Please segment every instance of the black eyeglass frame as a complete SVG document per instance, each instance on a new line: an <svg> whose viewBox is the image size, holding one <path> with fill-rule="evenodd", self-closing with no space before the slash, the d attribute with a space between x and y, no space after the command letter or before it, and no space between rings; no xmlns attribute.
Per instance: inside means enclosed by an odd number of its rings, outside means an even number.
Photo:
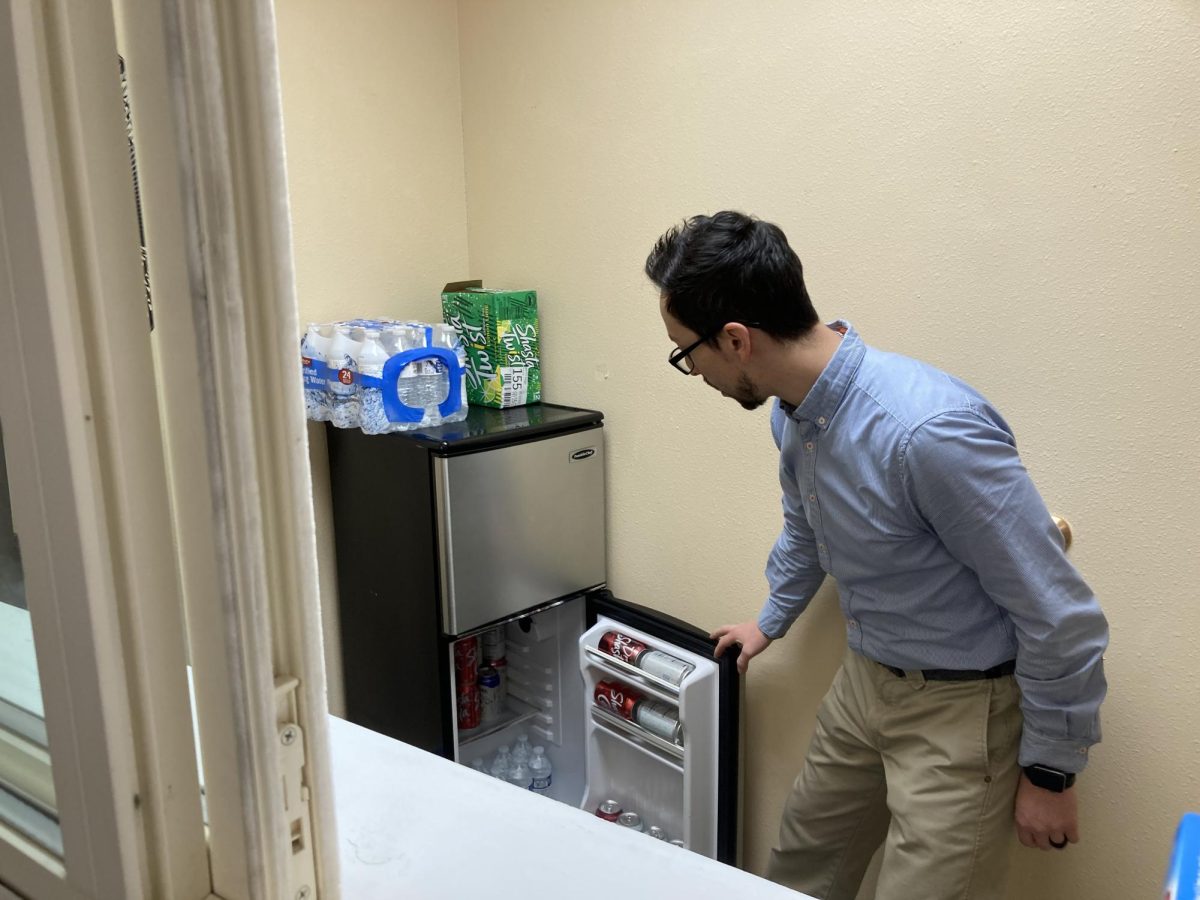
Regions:
<svg viewBox="0 0 1200 900"><path fill-rule="evenodd" d="M719 333L728 324L732 324L727 322L717 326L703 335L696 341L684 349L677 348L668 357L668 362L679 371L686 375L691 375L694 370L694 364L690 358L690 353ZM733 324L741 324L747 328L761 328L761 324L757 322L737 322Z"/></svg>

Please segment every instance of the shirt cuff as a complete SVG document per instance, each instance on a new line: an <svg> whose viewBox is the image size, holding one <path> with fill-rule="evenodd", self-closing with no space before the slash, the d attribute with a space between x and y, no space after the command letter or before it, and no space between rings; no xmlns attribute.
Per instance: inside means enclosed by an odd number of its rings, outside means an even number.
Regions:
<svg viewBox="0 0 1200 900"><path fill-rule="evenodd" d="M760 630L765 636L773 640L780 638L784 636L794 620L787 617L772 609L769 601L758 618L757 623Z"/></svg>
<svg viewBox="0 0 1200 900"><path fill-rule="evenodd" d="M1023 731L1019 755L1019 765L1023 768L1027 766L1038 764L1069 773L1079 774L1087 766L1090 742L1068 739L1051 738L1032 731L1026 727Z"/></svg>

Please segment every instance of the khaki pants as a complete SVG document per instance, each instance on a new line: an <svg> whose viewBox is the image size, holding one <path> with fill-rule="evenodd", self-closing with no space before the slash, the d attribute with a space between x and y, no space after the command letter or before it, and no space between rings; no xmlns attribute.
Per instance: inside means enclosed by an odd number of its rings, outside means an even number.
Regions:
<svg viewBox="0 0 1200 900"><path fill-rule="evenodd" d="M963 682L926 681L919 672L900 677L854 652L849 652L820 708L807 760L784 807L778 849L773 850L767 872L769 879L824 900L854 900L874 850L886 841L875 900L986 900L1003 897L1007 862L1014 835L1013 808L1019 773L1017 754L1022 722L1014 676Z"/></svg>

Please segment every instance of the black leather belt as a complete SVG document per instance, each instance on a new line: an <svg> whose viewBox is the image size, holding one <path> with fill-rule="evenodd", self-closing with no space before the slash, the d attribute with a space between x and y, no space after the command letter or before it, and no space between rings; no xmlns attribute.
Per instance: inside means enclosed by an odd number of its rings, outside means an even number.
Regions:
<svg viewBox="0 0 1200 900"><path fill-rule="evenodd" d="M926 681L970 681L992 679L1015 673L1016 660L1010 660L986 670L968 670L934 669L921 670ZM906 677L905 670L879 663L884 668L899 677Z"/></svg>

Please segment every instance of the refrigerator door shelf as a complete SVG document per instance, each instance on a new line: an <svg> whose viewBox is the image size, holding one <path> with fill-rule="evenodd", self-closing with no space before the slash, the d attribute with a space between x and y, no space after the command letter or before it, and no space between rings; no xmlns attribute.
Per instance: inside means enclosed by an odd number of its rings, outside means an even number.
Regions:
<svg viewBox="0 0 1200 900"><path fill-rule="evenodd" d="M701 838L699 847L692 844L692 834L695 830L686 823L692 803L688 801L687 776L680 766L671 764L661 757L649 757L646 748L613 732L589 723L592 729L589 751L592 763L589 769L586 790L580 808L593 813L604 800L616 800L624 811L639 813L646 827L657 825L665 829L669 838L682 838L690 848L703 850L704 842Z"/></svg>
<svg viewBox="0 0 1200 900"><path fill-rule="evenodd" d="M602 728L615 732L614 737L623 740L631 740L635 748L648 753L653 758L668 765L682 773L682 761L684 757L683 747L651 733L635 723L596 707L592 707L591 714L594 721ZM672 759L663 759L664 753Z"/></svg>
<svg viewBox="0 0 1200 900"><path fill-rule="evenodd" d="M664 699L674 704L678 703L680 687L633 665L603 652L595 647L585 644L583 648L587 657L586 662L608 671L617 677L649 689Z"/></svg>
<svg viewBox="0 0 1200 900"><path fill-rule="evenodd" d="M685 732L698 726L706 735L712 726L717 710L716 688L719 675L719 665L713 658L700 655L652 636L632 625L610 619L601 615L580 641L580 659L587 686L587 696L590 704L597 681L613 677L643 691L650 697L677 707ZM609 630L614 630L693 665L693 669L678 688L662 679L607 654L599 649L600 638ZM696 708L689 721L688 704Z"/></svg>

